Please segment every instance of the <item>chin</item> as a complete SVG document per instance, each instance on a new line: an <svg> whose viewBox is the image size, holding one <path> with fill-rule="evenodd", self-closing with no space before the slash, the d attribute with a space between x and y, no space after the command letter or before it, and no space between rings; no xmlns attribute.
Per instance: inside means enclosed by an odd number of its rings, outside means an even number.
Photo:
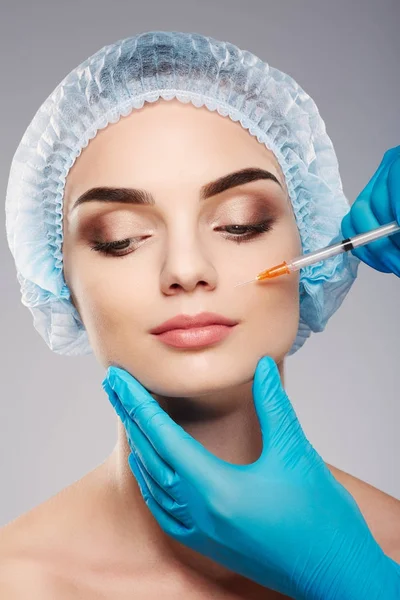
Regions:
<svg viewBox="0 0 400 600"><path fill-rule="evenodd" d="M194 397L210 395L229 390L236 391L239 386L246 386L253 381L255 369L259 359L257 357L252 360L248 358L244 361L238 358L234 361L230 360L209 362L199 361L189 367L175 364L159 370L140 374L136 371L135 377L142 383L150 393L166 397Z"/></svg>

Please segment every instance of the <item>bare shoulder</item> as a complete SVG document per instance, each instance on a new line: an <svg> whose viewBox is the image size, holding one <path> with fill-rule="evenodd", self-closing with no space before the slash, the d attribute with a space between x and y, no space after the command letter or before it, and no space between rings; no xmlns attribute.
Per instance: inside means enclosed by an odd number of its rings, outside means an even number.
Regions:
<svg viewBox="0 0 400 600"><path fill-rule="evenodd" d="M377 542L388 556L397 562L400 562L400 501L396 498L382 491L368 483L346 472L326 463L334 476L352 495L357 503L369 527Z"/></svg>
<svg viewBox="0 0 400 600"><path fill-rule="evenodd" d="M41 520L46 512L43 508L44 504L20 516L0 529L0 598L10 600L30 599L34 600L38 599L45 600L54 598L55 586L55 581L42 558L39 543L38 552L35 552L35 545L41 526Z"/></svg>
<svg viewBox="0 0 400 600"><path fill-rule="evenodd" d="M57 584L49 575L44 568L34 561L9 556L1 560L0 573L0 597L9 600L24 600L28 599L35 600L50 600L55 597L54 594L57 590Z"/></svg>
<svg viewBox="0 0 400 600"><path fill-rule="evenodd" d="M77 597L73 590L74 584L72 559L76 545L74 533L82 530L82 516L79 509L82 485L82 481L78 481L65 488L50 498L0 528L0 599L15 600L23 599L35 600L60 599Z"/></svg>

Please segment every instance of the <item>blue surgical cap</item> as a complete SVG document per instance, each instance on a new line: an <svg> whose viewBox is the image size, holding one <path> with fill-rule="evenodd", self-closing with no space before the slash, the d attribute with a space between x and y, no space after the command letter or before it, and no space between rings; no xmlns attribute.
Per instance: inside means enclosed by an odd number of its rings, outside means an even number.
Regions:
<svg viewBox="0 0 400 600"><path fill-rule="evenodd" d="M32 313L35 327L51 349L58 354L74 356L93 353L85 327L74 305L63 272L63 200L66 177L74 162L98 131L149 102L174 99L209 109L240 123L252 135L274 153L284 175L299 232L304 253L311 252L340 239L341 221L350 208L343 192L336 154L314 101L290 76L272 67L250 52L201 34L165 31L153 31L138 34L103 47L70 72L42 104L26 130L12 160L6 196L6 218L7 240L16 265L23 303ZM302 346L311 333L323 330L328 320L341 304L357 274L358 260L348 252L301 270L300 277L300 319L298 333L290 355Z"/></svg>

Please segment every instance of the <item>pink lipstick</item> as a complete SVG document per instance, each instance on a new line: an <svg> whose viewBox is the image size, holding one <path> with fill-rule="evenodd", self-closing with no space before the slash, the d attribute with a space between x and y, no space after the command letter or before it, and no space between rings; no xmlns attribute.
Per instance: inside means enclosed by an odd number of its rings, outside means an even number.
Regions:
<svg viewBox="0 0 400 600"><path fill-rule="evenodd" d="M158 337L162 341L168 345L180 348L193 348L207 346L221 341L226 338L238 322L218 314L205 312L194 316L186 315L179 315L161 324L150 332Z"/></svg>

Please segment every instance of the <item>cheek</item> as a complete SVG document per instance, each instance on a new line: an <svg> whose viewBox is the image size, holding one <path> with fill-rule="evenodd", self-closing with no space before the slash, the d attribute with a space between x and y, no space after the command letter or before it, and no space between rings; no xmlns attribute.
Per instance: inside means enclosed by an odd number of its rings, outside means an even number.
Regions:
<svg viewBox="0 0 400 600"><path fill-rule="evenodd" d="M126 338L134 339L143 328L140 318L145 313L148 300L148 295L143 286L137 288L133 282L122 276L117 268L108 277L104 271L102 276L92 265L81 260L70 274L68 283L77 301L77 308L86 329L91 346L96 357L103 363L104 357L104 352L107 351L107 363L110 356L118 352L117 348L126 342Z"/></svg>
<svg viewBox="0 0 400 600"><path fill-rule="evenodd" d="M269 319L277 323L284 328L285 322L292 322L298 320L299 304L299 272L288 275L284 275L279 278L253 284L259 288L256 299L257 313L263 315L265 319Z"/></svg>
<svg viewBox="0 0 400 600"><path fill-rule="evenodd" d="M282 348L289 345L289 350L296 336L299 322L299 287L300 275L298 271L293 273L261 282L250 284L248 303L250 318L255 335L263 336L273 348L274 343ZM256 258L261 266L260 271L301 254L301 242L297 226L293 217L288 214L281 222L268 240L265 250L265 258Z"/></svg>
<svg viewBox="0 0 400 600"><path fill-rule="evenodd" d="M260 354L267 354L273 357L275 361L280 361L290 350L296 337L299 321L299 273L293 274L272 280L254 284L253 297L249 299L248 306L249 322L249 340L257 340L257 346Z"/></svg>

